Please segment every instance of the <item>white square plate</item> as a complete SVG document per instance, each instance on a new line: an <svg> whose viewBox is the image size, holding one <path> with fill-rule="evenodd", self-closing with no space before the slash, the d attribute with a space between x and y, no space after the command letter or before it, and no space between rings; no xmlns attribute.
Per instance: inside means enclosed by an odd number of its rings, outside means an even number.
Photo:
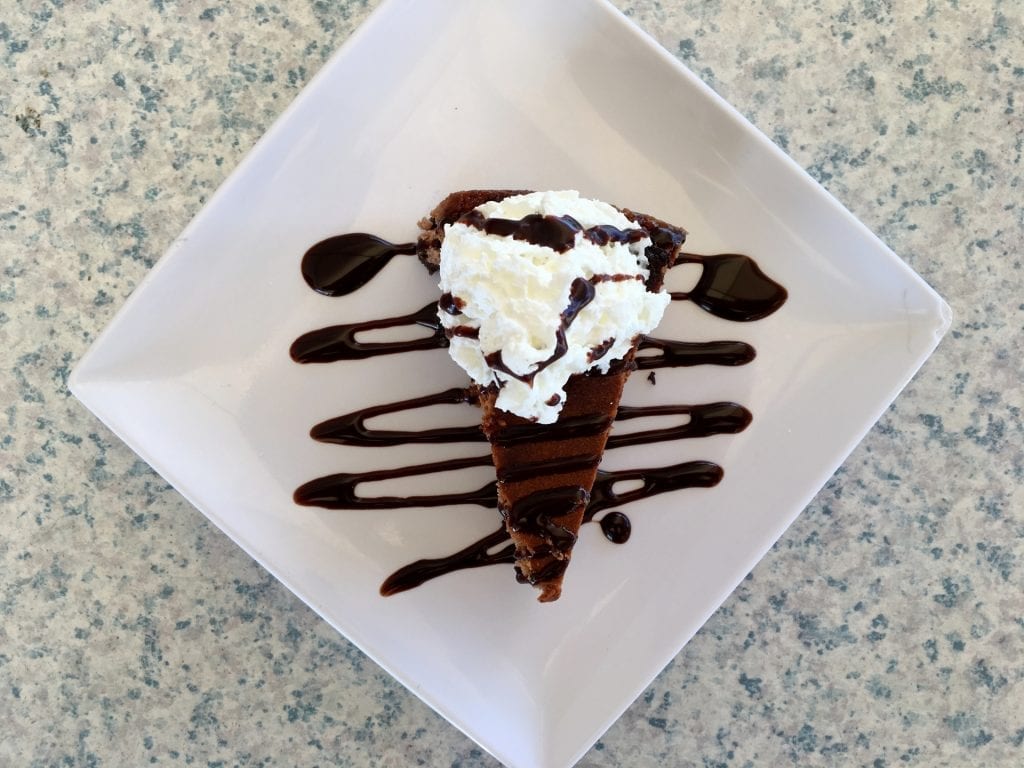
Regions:
<svg viewBox="0 0 1024 768"><path fill-rule="evenodd" d="M89 408L215 523L348 638L457 726L509 766L568 766L578 759L680 649L817 492L935 347L951 320L947 306L923 281L751 125L603 0L389 0L345 45L273 127L164 256L74 371L71 389ZM377 594L382 578L413 559L450 553L495 528L495 512L474 507L336 512L293 505L292 490L313 477L479 453L481 446L350 448L315 443L307 436L310 425L349 410L467 383L440 349L327 365L297 366L287 356L292 340L316 327L414 311L437 295L435 282L412 258L396 258L374 282L345 298L330 299L311 292L299 274L300 257L311 244L332 234L366 230L400 242L415 236L415 222L450 190L474 187L572 189L682 224L691 231L688 250L748 252L791 293L783 309L758 323L727 323L676 301L656 334L689 340L738 339L755 345L758 359L743 368L698 368L659 372L657 387L636 375L627 386L627 403L738 401L754 412L753 424L744 433L617 450L606 458L615 466L652 466L702 457L725 467L722 485L658 496L628 507L635 529L626 546L611 545L595 529L583 532L561 601L544 606L502 566L457 573L387 599Z"/></svg>

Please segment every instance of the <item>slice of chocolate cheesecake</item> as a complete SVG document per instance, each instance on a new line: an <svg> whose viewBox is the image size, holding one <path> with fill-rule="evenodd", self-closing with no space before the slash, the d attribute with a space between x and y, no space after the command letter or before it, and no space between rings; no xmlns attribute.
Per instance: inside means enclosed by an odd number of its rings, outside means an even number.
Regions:
<svg viewBox="0 0 1024 768"><path fill-rule="evenodd" d="M662 291L665 271L674 262L685 239L685 231L653 217L579 197L575 192L534 193L512 190L468 190L450 194L420 224L417 253L427 268L441 273L439 316L446 329L452 357L471 375L479 391L483 430L491 445L497 478L499 508L516 550L516 577L539 588L541 602L557 600L609 434L640 337L655 327L670 297Z"/></svg>

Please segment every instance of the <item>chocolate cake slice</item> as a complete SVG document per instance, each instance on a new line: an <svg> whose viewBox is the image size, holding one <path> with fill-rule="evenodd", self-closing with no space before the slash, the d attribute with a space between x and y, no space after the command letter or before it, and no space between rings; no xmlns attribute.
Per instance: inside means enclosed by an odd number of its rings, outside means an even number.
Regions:
<svg viewBox="0 0 1024 768"><path fill-rule="evenodd" d="M602 371L594 369L571 375L564 385L564 393L551 396L545 405L561 407L554 423L543 423L535 416L523 416L498 406L504 385L518 381L534 386L534 376L566 350L566 332L581 309L590 301L599 283L642 279L646 291L657 294L662 288L666 269L674 262L685 239L685 231L646 214L617 209L635 227L625 230L610 226L595 226L584 230L574 218L531 215L515 221L501 219L486 231L526 240L543 230L544 244L557 250L564 244L556 239L582 233L596 243L618 238L620 242L650 242L644 250L648 274L601 274L573 280L563 312L555 351L529 374L517 373L503 364L501 349L484 357L495 373L491 382L476 381L482 413L481 426L489 441L496 470L499 509L515 547L517 579L540 589L539 601L554 601L560 596L563 576L569 563L626 379L635 366L633 359L640 336L629 339L623 353ZM485 229L489 221L474 210L483 204L530 193L516 190L468 190L449 194L421 223L416 253L430 272L440 269L446 225L468 221ZM462 310L461 298L446 293L438 304L442 315L458 316ZM611 338L588 349L585 361L598 361L616 339ZM448 329L449 338L473 337L480 329L460 324Z"/></svg>

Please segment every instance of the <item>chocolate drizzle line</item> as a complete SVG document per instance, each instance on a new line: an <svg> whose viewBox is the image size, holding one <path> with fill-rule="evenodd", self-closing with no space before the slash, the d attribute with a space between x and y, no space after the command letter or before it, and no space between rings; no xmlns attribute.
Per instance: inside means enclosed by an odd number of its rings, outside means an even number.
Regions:
<svg viewBox="0 0 1024 768"><path fill-rule="evenodd" d="M449 339L457 337L461 337L475 339L479 338L480 329L478 328L467 325L459 325L445 330L445 336Z"/></svg>
<svg viewBox="0 0 1024 768"><path fill-rule="evenodd" d="M451 336L475 337L479 329L465 325L444 331L437 314L460 315L465 302L446 293L438 301L406 315L370 321L337 325L304 334L291 345L291 357L299 363L320 363L447 347ZM294 492L296 503L333 509L384 509L472 504L487 508L497 508L496 483L551 470L552 461L541 467L522 467L475 490L406 497L358 495L359 484L492 464L490 455L359 473L338 473L307 482ZM720 318L742 322L757 320L775 312L787 299L787 290L765 275L751 258L738 254L695 255L681 254L674 263L700 263L704 268L692 291L671 293L673 300L688 300ZM584 522L598 521L607 540L621 544L630 537L631 521L615 508L643 498L688 487L710 487L722 480L722 468L712 462L698 461L663 467L598 473L584 513ZM365 446L390 446L409 443L486 442L478 425L418 430L379 430L365 424L376 416L438 405L473 403L475 389L457 389L358 410L317 424L309 434L320 442ZM329 296L344 296L369 283L396 255L415 255L415 243L395 244L369 234L355 233L326 239L309 249L302 260L302 275L312 289ZM578 234L594 243L636 243L650 236L654 248L672 250L682 236L662 228L622 230L611 226L585 228L570 216L529 215L520 220L488 219L474 210L458 221L495 235L512 237L563 253L574 246ZM723 402L698 405L620 406L616 419L688 417L684 423L609 437L607 449L656 442L741 432L751 421L751 413L736 403ZM394 594L455 570L516 561L516 554L504 527L449 556L416 561L393 573L379 589L383 595ZM757 354L751 345L737 341L691 342L644 337L638 347L656 353L638 355L634 363L653 381L653 369L707 364L733 366L749 363ZM582 501L583 488L565 487L530 496L504 512L511 525L540 529L552 552L567 552L576 537L550 520ZM506 369L499 350L489 357L493 367L526 382L567 352L565 333L580 311L593 299L595 283L643 278L636 275L599 275L574 280L566 309L562 312L552 355L525 376ZM530 424L503 434L505 445L525 441L562 440L599 434L607 428L607 419L595 416L561 420L556 433ZM428 336L393 342L363 342L356 337L369 330L419 325L432 331ZM601 458L586 455L559 457L556 470L566 472L594 464ZM625 480L641 482L640 487L616 495L615 485ZM590 350L591 360L599 359L614 342L610 339ZM550 569L563 571L568 560L555 559Z"/></svg>
<svg viewBox="0 0 1024 768"><path fill-rule="evenodd" d="M436 306L433 302L414 312L406 315L379 320L330 326L301 335L291 346L290 353L293 360L300 363L323 363L366 358L382 354L392 354L447 346L447 337L437 317ZM430 336L395 342L359 342L356 337L361 332L401 326L421 326L434 331Z"/></svg>
<svg viewBox="0 0 1024 768"><path fill-rule="evenodd" d="M586 454L547 459L535 462L524 462L512 470L507 469L497 474L499 481L511 483L527 480L540 474L559 474L575 472L596 467L602 457Z"/></svg>
<svg viewBox="0 0 1024 768"><path fill-rule="evenodd" d="M786 289L765 275L753 259L741 254L696 255L683 253L677 257L675 264L698 263L703 267L700 278L692 290L688 292L675 292L671 294L673 300L689 300L714 315L731 321L746 322L762 319L779 309L789 296Z"/></svg>
<svg viewBox="0 0 1024 768"><path fill-rule="evenodd" d="M591 493L591 500L584 514L584 523L592 522L599 513L609 508L642 498L689 487L710 487L718 483L722 476L721 468L710 462L694 461L653 470L637 470L625 472L599 472ZM451 555L439 558L422 559L406 565L389 576L380 587L380 594L387 596L411 589L439 576L464 569L497 564L512 564L515 560L515 552L506 529L503 527ZM619 512L611 512L600 520L605 537L614 543L624 543L629 537L630 525L627 517ZM613 486L623 480L641 480L643 487L618 496L614 494ZM506 542L509 543L499 551L490 551ZM606 525L603 521L611 517Z"/></svg>
<svg viewBox="0 0 1024 768"><path fill-rule="evenodd" d="M396 255L414 255L416 251L415 243L395 244L373 235L362 233L351 233L325 239L310 248L303 257L301 268L302 274L308 285L319 293L330 296L342 296L353 292L369 282Z"/></svg>
<svg viewBox="0 0 1024 768"><path fill-rule="evenodd" d="M514 547L511 543L508 531L503 527L447 557L417 560L397 570L384 581L380 588L380 595L388 596L414 588L430 580L459 570L499 564L512 564L515 560ZM506 545L494 552L490 551L502 544Z"/></svg>
<svg viewBox="0 0 1024 768"><path fill-rule="evenodd" d="M310 432L311 437L320 442L363 447L423 443L487 442L478 425L420 430L377 430L367 426L366 421L377 416L443 404L473 403L470 389L453 388L437 393L385 405L368 407L317 424ZM646 406L620 406L616 421L655 416L686 415L690 417L688 422L677 426L631 434L611 434L607 445L608 449L629 445L741 432L752 421L750 412L738 404L726 402L697 405ZM521 442L587 437L603 432L607 426L606 419L587 416L564 419L559 425L559 436L552 437L551 432L532 424L519 427L509 426L505 428L501 445L506 447Z"/></svg>
<svg viewBox="0 0 1024 768"><path fill-rule="evenodd" d="M357 446L390 446L412 443L436 443L487 442L478 424L464 427L445 427L418 431L400 430L377 430L366 426L367 420L378 416L437 405L469 403L474 402L470 390L461 388L452 388L436 394L419 397L384 405L365 408L319 423L311 429L310 434L313 439L321 442Z"/></svg>
<svg viewBox="0 0 1024 768"><path fill-rule="evenodd" d="M553 351L549 357L537 363L533 370L525 374L516 373L504 363L501 349L485 355L485 362L493 369L499 371L525 383L532 383L535 376L567 353L568 347L566 336L567 331L582 309L592 301L596 293L595 283L615 278L611 276L601 275L589 279L575 278L570 287L568 306L560 314L560 323L555 333L556 339Z"/></svg>
<svg viewBox="0 0 1024 768"><path fill-rule="evenodd" d="M518 220L488 218L476 209L459 218L457 222L480 230L490 235L510 237L542 247L547 247L562 254L574 246L578 234L596 245L605 245L609 243L636 243L648 237L647 231L639 228L621 229L608 225L585 228L573 217L566 215L561 216L537 214L530 214Z"/></svg>
<svg viewBox="0 0 1024 768"><path fill-rule="evenodd" d="M336 509L375 509L467 503L493 508L497 506L493 483L477 491L413 497L361 497L355 493L356 484L492 464L491 455L363 473L339 473L319 478L303 485L294 494L298 504ZM438 404L470 403L469 390L452 389L390 405L367 408L318 424L310 433L321 442L365 446L386 446L410 443L481 442L485 439L478 426L452 427L424 431L374 430L365 427L366 418ZM690 421L679 425L627 434L611 434L607 444L607 450L634 445L740 432L750 423L750 412L736 403L720 402L700 405L647 406L642 407L620 406L616 421L655 416L687 415ZM558 439L573 439L601 433L608 427L604 419L591 416L567 420L559 425L558 435L540 425L530 424L506 428L502 445ZM594 457L584 455L564 457L544 463L543 468L568 472L595 461ZM598 507L610 498L610 486L603 492L595 484L590 507ZM611 484L627 479L641 479L625 472L599 473L598 478L608 477ZM499 478L510 482L519 479L517 471ZM527 475L541 467L522 469ZM622 496L609 503L622 503Z"/></svg>
<svg viewBox="0 0 1024 768"><path fill-rule="evenodd" d="M580 505L588 502L590 494L585 489L576 485L549 489L531 494L518 500L507 510L501 510L509 529L514 532L525 531L541 534L546 543L544 555L554 552L563 554L569 552L576 541L577 536L551 519L569 513ZM540 553L529 553L530 556Z"/></svg>
<svg viewBox="0 0 1024 768"><path fill-rule="evenodd" d="M615 471L599 471L591 493L591 499L584 517L585 521L591 521L596 514L609 508L663 493L691 487L712 487L720 482L723 476L723 469L711 461L691 461L665 467ZM637 480L642 483L641 487L618 495L614 490L614 485L627 480Z"/></svg>
<svg viewBox="0 0 1024 768"><path fill-rule="evenodd" d="M403 497L386 496L378 497L364 497L356 495L356 488L358 484L467 468L492 464L488 455L414 465L395 469L353 473L338 473L315 479L300 486L294 493L294 502L306 506L315 506L330 509L385 509L444 506L464 503L496 508L496 485L494 481L474 491Z"/></svg>
<svg viewBox="0 0 1024 768"><path fill-rule="evenodd" d="M615 337L610 337L590 349L587 355L588 362L594 362L605 356L614 344L616 340Z"/></svg>
<svg viewBox="0 0 1024 768"><path fill-rule="evenodd" d="M637 348L641 351L651 349L659 351L656 355L637 355L634 360L639 370L668 367L689 367L706 364L724 366L737 366L747 364L755 358L756 352L752 346L744 342L734 341L688 342L654 338L645 336L640 341Z"/></svg>
<svg viewBox="0 0 1024 768"><path fill-rule="evenodd" d="M743 431L751 422L752 414L743 406L730 402L717 402L704 405L681 405L636 407L632 406L620 406L615 421L654 416L689 415L689 422L675 426L624 434L610 434L607 449L679 439L698 438L719 434L734 434Z"/></svg>

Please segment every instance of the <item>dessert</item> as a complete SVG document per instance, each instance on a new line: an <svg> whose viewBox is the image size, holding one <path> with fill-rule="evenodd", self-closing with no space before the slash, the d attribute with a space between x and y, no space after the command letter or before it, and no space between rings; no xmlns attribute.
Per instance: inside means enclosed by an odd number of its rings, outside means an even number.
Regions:
<svg viewBox="0 0 1024 768"><path fill-rule="evenodd" d="M451 194L422 224L419 242L392 243L374 234L355 232L339 234L316 243L303 255L300 273L311 289L325 296L346 297L377 278L392 259L418 256L433 272L439 268L445 227L480 205L527 192L485 190ZM702 274L690 291L670 293L673 302L688 302L721 319L742 323L759 320L777 311L787 300L787 290L766 275L751 257L734 253L706 255L679 252L682 231L647 216L623 210L622 215L649 234L655 249L644 249L649 268L645 284L656 290L665 265L699 263ZM319 328L300 335L290 346L290 356L296 363L357 365L364 358L450 348L450 337L471 336L475 330L446 328L439 318L437 299L433 299L416 311ZM296 488L293 496L296 504L336 510L386 510L471 504L487 509L497 508L499 495L496 479L477 489L404 495L363 495L360 484L495 464L491 453L463 459L425 462L360 472L340 472L315 478ZM472 385L361 408L314 425L309 434L316 441L370 450L399 445L431 445L441 443L478 443L488 440L479 426L443 426L430 429L376 428L369 422L377 416L411 413L440 404L481 404L482 386ZM598 471L582 521L599 523L606 540L619 545L628 541L632 525L620 507L658 495L717 484L723 477L723 468L711 461L695 460L650 467ZM608 437L605 450L742 432L751 423L751 412L734 402L619 406L615 420L649 419L664 425ZM741 367L755 358L755 348L740 340L691 341L643 335L633 345L646 353L631 360L629 354L601 377L614 386L633 366L648 373L652 385L655 370L695 366ZM503 416L506 442L536 446L562 431L559 440L584 439L557 456L592 456L595 466L612 407L597 404L591 416L578 414L574 387L595 377L582 373L566 381L564 406L554 425ZM516 548L505 526L448 554L418 559L397 569L381 583L380 593L387 597L464 569L516 563ZM362 340L364 331L409 328L410 338L385 341ZM496 451L501 474L516 463L512 445ZM493 422L497 396L484 395L485 421ZM551 567L564 570L565 559L551 556ZM415 329L426 326L434 332L425 338ZM578 500L566 491L565 504ZM572 470L589 472L589 466L577 466ZM630 490L616 492L628 481Z"/></svg>
<svg viewBox="0 0 1024 768"><path fill-rule="evenodd" d="M516 577L539 588L541 602L557 600L622 393L640 339L657 325L671 298L663 289L665 271L678 255L686 232L651 217L583 198L575 191L526 193L514 191L476 190L452 193L422 223L417 252L426 266L440 274L439 318L449 341L450 356L472 377L496 471L499 510L515 547Z"/></svg>

